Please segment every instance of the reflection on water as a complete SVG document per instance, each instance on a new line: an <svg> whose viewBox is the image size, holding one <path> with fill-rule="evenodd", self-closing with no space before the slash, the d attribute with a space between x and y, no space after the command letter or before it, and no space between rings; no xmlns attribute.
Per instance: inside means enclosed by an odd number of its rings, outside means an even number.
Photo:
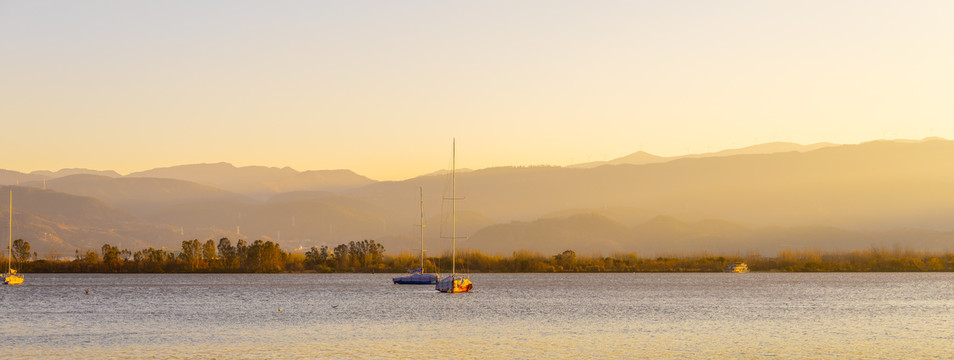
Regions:
<svg viewBox="0 0 954 360"><path fill-rule="evenodd" d="M98 358L115 357L313 358L318 357L371 358L447 357L454 358L518 358L641 357L689 358L768 357L797 358L905 358L948 357L954 349L954 273L800 274L627 274L474 274L475 292L463 294L441 294L429 286L392 285L391 274L163 274L159 275L29 274L26 285L0 288L2 357Z"/></svg>

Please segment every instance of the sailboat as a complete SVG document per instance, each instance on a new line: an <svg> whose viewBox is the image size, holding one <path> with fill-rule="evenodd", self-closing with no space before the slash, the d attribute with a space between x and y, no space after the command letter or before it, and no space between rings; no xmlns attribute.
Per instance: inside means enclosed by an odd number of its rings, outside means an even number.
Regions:
<svg viewBox="0 0 954 360"><path fill-rule="evenodd" d="M473 285L469 278L456 273L456 182L456 138L453 144L452 177L452 195L450 199L452 203L452 234L451 239L453 240L452 253L452 272L451 276L446 277L440 280L436 286L436 290L446 293L453 293L468 292L472 289Z"/></svg>
<svg viewBox="0 0 954 360"><path fill-rule="evenodd" d="M12 232L13 224L12 220L13 208L13 191L10 189L10 220L8 256L8 271L0 276L0 282L4 285L17 285L22 283L24 279L22 275L17 275L17 271L12 268Z"/></svg>
<svg viewBox="0 0 954 360"><path fill-rule="evenodd" d="M437 284L439 280L438 276L434 274L430 274L426 273L424 263L425 259L424 254L424 229L425 225L424 223L423 200L423 187L420 188L421 208L421 266L415 270L409 271L410 275L392 278L394 284Z"/></svg>

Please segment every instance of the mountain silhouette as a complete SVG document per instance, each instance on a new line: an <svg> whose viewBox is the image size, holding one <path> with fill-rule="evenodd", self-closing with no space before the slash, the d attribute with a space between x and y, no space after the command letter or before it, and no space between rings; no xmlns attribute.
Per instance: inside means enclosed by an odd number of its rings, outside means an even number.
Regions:
<svg viewBox="0 0 954 360"><path fill-rule="evenodd" d="M288 167L281 168L258 166L237 167L227 163L217 163L213 164L194 164L154 169L130 174L127 177L161 178L182 180L207 185L262 200L278 193L296 191L338 191L367 185L375 181L348 170L325 170L300 172Z"/></svg>
<svg viewBox="0 0 954 360"><path fill-rule="evenodd" d="M636 165L640 165L666 162L679 159L715 157L741 155L762 154L769 154L785 152L805 152L837 145L832 143L819 143L808 145L803 145L787 142L772 142L735 149L731 149L715 152L668 157L664 157L651 154L641 151L619 158L607 161L598 161L571 165L570 168L591 168L606 165L619 165L623 164Z"/></svg>
<svg viewBox="0 0 954 360"><path fill-rule="evenodd" d="M793 248L854 249L878 246L916 246L918 250L949 250L954 212L954 142L942 139L912 141L876 141L853 145L816 144L814 149L781 143L640 165L624 163L590 167L497 167L457 173L458 244L462 248L507 253L521 249L555 253L570 249L581 253L623 251L650 253L717 251L774 251ZM449 182L447 175L437 173L400 181L377 182L347 170L297 171L289 168L239 167L221 163L164 168L118 177L78 174L46 179L45 175L0 171L0 179L21 179L21 189L40 190L44 178L48 192L26 193L21 226L36 249L99 245L96 239L148 246L175 246L183 240L225 237L274 240L289 248L339 244L368 238L378 240L393 252L419 247L420 188L424 189L425 240L429 253L436 254L448 249Z"/></svg>

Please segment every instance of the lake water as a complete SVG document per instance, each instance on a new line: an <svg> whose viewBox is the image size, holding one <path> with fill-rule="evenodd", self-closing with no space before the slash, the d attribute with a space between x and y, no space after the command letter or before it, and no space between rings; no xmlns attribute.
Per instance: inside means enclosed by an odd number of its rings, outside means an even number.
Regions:
<svg viewBox="0 0 954 360"><path fill-rule="evenodd" d="M27 274L26 285L0 288L0 358L562 358L838 358L954 358L954 273L863 273L623 274L472 274L476 291L466 294L441 294L429 286L392 285L388 274Z"/></svg>

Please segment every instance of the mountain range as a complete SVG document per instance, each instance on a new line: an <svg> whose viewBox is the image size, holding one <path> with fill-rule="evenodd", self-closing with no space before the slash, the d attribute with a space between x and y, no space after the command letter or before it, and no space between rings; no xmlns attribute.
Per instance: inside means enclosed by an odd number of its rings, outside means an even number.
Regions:
<svg viewBox="0 0 954 360"><path fill-rule="evenodd" d="M591 168L606 165L619 165L623 164L638 165L666 162L679 159L715 157L752 154L766 154L786 152L805 152L831 146L835 146L836 144L824 142L808 145L804 145L788 142L771 142L735 149L730 149L712 153L692 154L670 157L658 156L641 151L622 157L608 161L600 161L569 165L573 168Z"/></svg>
<svg viewBox="0 0 954 360"><path fill-rule="evenodd" d="M457 246L493 253L507 253L522 249L552 254L569 249L583 253L637 252L644 254L758 251L768 255L783 249L846 250L882 246L942 251L954 248L954 155L954 141L932 138L916 141L875 141L854 145L773 143L713 153L667 158L639 152L612 161L557 167L497 167L457 173L458 192L467 198L458 202L458 233L469 237ZM373 238L393 253L419 248L420 188L424 192L425 236L430 253L447 251L448 219L448 177L441 171L401 181L376 181L347 170L298 171L294 169L217 163L176 166L123 175L114 172L78 169L24 173L0 169L0 198L14 191L14 237L26 239L41 256L63 256L109 243L133 250L146 247L177 247L185 239L266 239L279 242L287 250Z"/></svg>

